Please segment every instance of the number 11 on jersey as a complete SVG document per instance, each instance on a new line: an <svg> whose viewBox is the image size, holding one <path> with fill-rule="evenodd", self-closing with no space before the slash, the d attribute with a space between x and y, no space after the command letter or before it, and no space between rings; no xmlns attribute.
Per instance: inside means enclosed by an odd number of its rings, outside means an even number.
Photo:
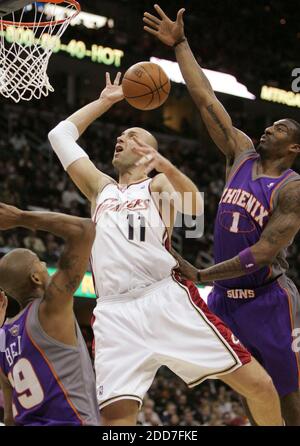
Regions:
<svg viewBox="0 0 300 446"><path fill-rule="evenodd" d="M145 219L144 217L140 215L136 216L136 214L128 214L127 217L129 223L128 234L128 239L130 240L134 240L135 231L139 229L139 236L139 241L144 242L145 242L146 234ZM138 226L134 224L136 218L138 218L140 222L139 228L138 227Z"/></svg>

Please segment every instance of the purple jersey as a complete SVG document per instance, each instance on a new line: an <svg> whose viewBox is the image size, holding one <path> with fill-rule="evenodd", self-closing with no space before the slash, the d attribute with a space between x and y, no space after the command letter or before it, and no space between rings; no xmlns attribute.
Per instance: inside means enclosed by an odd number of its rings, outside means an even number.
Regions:
<svg viewBox="0 0 300 446"><path fill-rule="evenodd" d="M95 381L91 363L80 329L76 322L78 343L77 347L65 345L51 338L43 331L38 318L38 310L41 299L37 299L28 305L20 314L3 326L5 333L5 351L0 353L0 366L4 374L9 380L13 388L13 412L15 423L19 425L51 425L55 426L64 425L74 426L79 425L99 425L99 418L95 388Z"/></svg>
<svg viewBox="0 0 300 446"><path fill-rule="evenodd" d="M214 257L215 263L223 262L236 256L242 251L258 242L277 202L279 190L289 182L299 180L300 176L289 168L279 177L274 178L263 175L257 175L257 161L260 157L254 149L245 152L236 160L230 174L219 204L214 233ZM272 266L263 268L252 274L234 279L218 281L217 283L227 288L243 288L248 289L260 287L285 272L288 266L284 249L277 257Z"/></svg>

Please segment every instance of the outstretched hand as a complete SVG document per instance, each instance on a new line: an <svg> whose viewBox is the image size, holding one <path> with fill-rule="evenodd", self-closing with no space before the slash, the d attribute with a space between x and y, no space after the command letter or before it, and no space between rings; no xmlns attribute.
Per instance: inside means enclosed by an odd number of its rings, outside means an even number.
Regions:
<svg viewBox="0 0 300 446"><path fill-rule="evenodd" d="M181 257L178 252L171 248L171 254L174 256L178 263L178 268L177 268L182 277L182 278L193 281L193 282L198 283L198 269L196 268L186 260Z"/></svg>
<svg viewBox="0 0 300 446"><path fill-rule="evenodd" d="M160 41L169 46L173 46L185 39L184 31L184 27L183 16L185 9L183 8L178 11L176 21L172 21L156 3L154 7L159 17L153 15L147 12L144 13L143 21L149 26L144 26L144 30L157 37Z"/></svg>
<svg viewBox="0 0 300 446"><path fill-rule="evenodd" d="M106 85L105 89L101 92L100 99L105 99L112 103L113 104L118 102L124 99L124 95L123 92L122 87L120 84L121 76L121 72L118 72L116 77L113 83L111 82L110 75L107 71L106 73Z"/></svg>
<svg viewBox="0 0 300 446"><path fill-rule="evenodd" d="M144 166L146 176L154 169L158 172L167 173L168 169L172 168L171 162L164 157L156 150L151 146L147 144L135 136L132 138L136 145L132 148L133 152L141 156L141 158L134 164L137 166Z"/></svg>

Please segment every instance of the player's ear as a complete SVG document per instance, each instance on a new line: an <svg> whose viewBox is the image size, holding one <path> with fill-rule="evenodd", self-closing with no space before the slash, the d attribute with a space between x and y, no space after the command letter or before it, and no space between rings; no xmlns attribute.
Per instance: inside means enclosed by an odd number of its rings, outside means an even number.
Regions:
<svg viewBox="0 0 300 446"><path fill-rule="evenodd" d="M39 272L33 272L30 277L31 280L35 286L41 286L43 283L42 278Z"/></svg>
<svg viewBox="0 0 300 446"><path fill-rule="evenodd" d="M294 144L290 147L290 151L295 152L293 153L299 154L300 152L300 144Z"/></svg>

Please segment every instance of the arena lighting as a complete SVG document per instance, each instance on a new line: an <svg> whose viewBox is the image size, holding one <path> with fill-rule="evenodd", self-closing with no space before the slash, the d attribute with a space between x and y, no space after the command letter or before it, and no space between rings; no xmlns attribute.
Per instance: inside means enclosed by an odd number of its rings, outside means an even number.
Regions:
<svg viewBox="0 0 300 446"><path fill-rule="evenodd" d="M86 28L91 29L97 29L101 28L107 24L109 28L114 28L114 20L106 17L81 11L72 21L70 24L72 26L83 24ZM59 6L55 4L46 4L40 3L39 8L43 9L45 13L49 16L53 16L56 20L60 20L67 15L69 16L72 15L72 11L62 6ZM28 11L32 10L32 5L28 5L26 9Z"/></svg>
<svg viewBox="0 0 300 446"><path fill-rule="evenodd" d="M300 109L300 94L292 91L288 91L277 88L264 85L261 90L261 99L272 102L283 104L292 107L299 107Z"/></svg>
<svg viewBox="0 0 300 446"><path fill-rule="evenodd" d="M204 72L211 84L214 91L224 93L235 96L248 99L255 100L256 98L253 94L249 92L246 86L238 82L236 78L229 74L224 73L206 69L203 69ZM171 81L178 83L186 84L182 76L178 63L171 61L154 57L150 57L150 61L157 64L161 66L169 77Z"/></svg>
<svg viewBox="0 0 300 446"><path fill-rule="evenodd" d="M75 294L75 296L80 297L87 298L96 299L94 288L92 275L90 272L86 272L84 277L80 285ZM213 287L200 285L198 286L200 293L201 297L207 302L207 297L210 292L212 288ZM52 275L56 272L56 268L48 268L48 272L51 276Z"/></svg>

